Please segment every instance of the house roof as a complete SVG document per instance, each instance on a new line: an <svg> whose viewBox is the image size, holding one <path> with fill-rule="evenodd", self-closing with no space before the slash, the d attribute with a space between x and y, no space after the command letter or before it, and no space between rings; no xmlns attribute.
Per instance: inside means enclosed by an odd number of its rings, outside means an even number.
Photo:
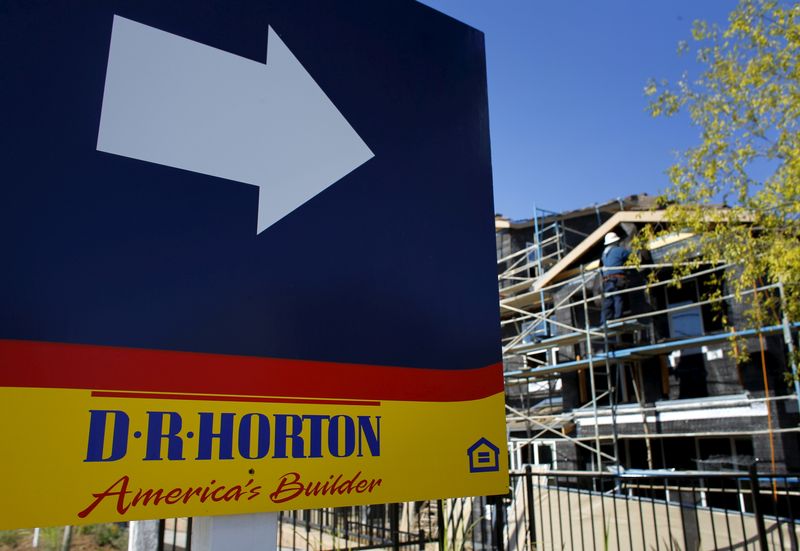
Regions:
<svg viewBox="0 0 800 551"><path fill-rule="evenodd" d="M543 225L556 220L565 220L597 213L610 213L625 210L650 210L655 206L656 198L643 193L612 200L606 202L577 209L558 213L548 213L539 219L538 223ZM495 230L510 229L521 229L533 227L535 223L533 219L515 220L496 214L495 219Z"/></svg>

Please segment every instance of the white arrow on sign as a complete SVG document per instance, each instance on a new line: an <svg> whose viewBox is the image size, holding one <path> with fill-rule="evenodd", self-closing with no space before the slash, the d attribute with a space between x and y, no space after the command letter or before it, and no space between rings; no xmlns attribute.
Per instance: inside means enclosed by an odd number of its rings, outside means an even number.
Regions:
<svg viewBox="0 0 800 551"><path fill-rule="evenodd" d="M373 153L272 29L268 27L268 52L266 65L159 30L118 16L114 16L97 147L100 151L259 186L258 234L373 157Z"/></svg>

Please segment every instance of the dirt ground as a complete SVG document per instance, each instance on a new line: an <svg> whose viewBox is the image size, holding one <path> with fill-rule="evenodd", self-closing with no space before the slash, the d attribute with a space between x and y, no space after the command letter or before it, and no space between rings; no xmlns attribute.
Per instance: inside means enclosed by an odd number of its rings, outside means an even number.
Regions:
<svg viewBox="0 0 800 551"><path fill-rule="evenodd" d="M20 530L16 531L18 535L16 539L16 546L7 540L0 543L0 551L57 551L61 549L61 539L63 536L63 529L45 529L40 534L39 547L33 548L33 530ZM70 549L72 551L117 551L117 548L107 545L102 546L98 545L95 536L91 534L74 533Z"/></svg>

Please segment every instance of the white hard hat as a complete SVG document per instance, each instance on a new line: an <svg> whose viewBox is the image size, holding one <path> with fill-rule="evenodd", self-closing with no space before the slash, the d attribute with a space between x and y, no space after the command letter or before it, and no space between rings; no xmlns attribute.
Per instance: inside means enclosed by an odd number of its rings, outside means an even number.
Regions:
<svg viewBox="0 0 800 551"><path fill-rule="evenodd" d="M604 240L604 245L609 245L617 242L620 241L620 237L614 232L613 231L606 234Z"/></svg>

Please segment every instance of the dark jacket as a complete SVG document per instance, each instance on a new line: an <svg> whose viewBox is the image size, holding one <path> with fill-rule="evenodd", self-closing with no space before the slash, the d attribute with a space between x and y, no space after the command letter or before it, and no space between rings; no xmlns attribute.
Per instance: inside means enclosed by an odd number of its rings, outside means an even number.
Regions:
<svg viewBox="0 0 800 551"><path fill-rule="evenodd" d="M604 268L603 273L604 277L606 276L618 274L625 274L625 270L619 269L610 269L616 267L623 266L630 255L630 251L616 244L613 244L606 247L601 258L601 261Z"/></svg>

